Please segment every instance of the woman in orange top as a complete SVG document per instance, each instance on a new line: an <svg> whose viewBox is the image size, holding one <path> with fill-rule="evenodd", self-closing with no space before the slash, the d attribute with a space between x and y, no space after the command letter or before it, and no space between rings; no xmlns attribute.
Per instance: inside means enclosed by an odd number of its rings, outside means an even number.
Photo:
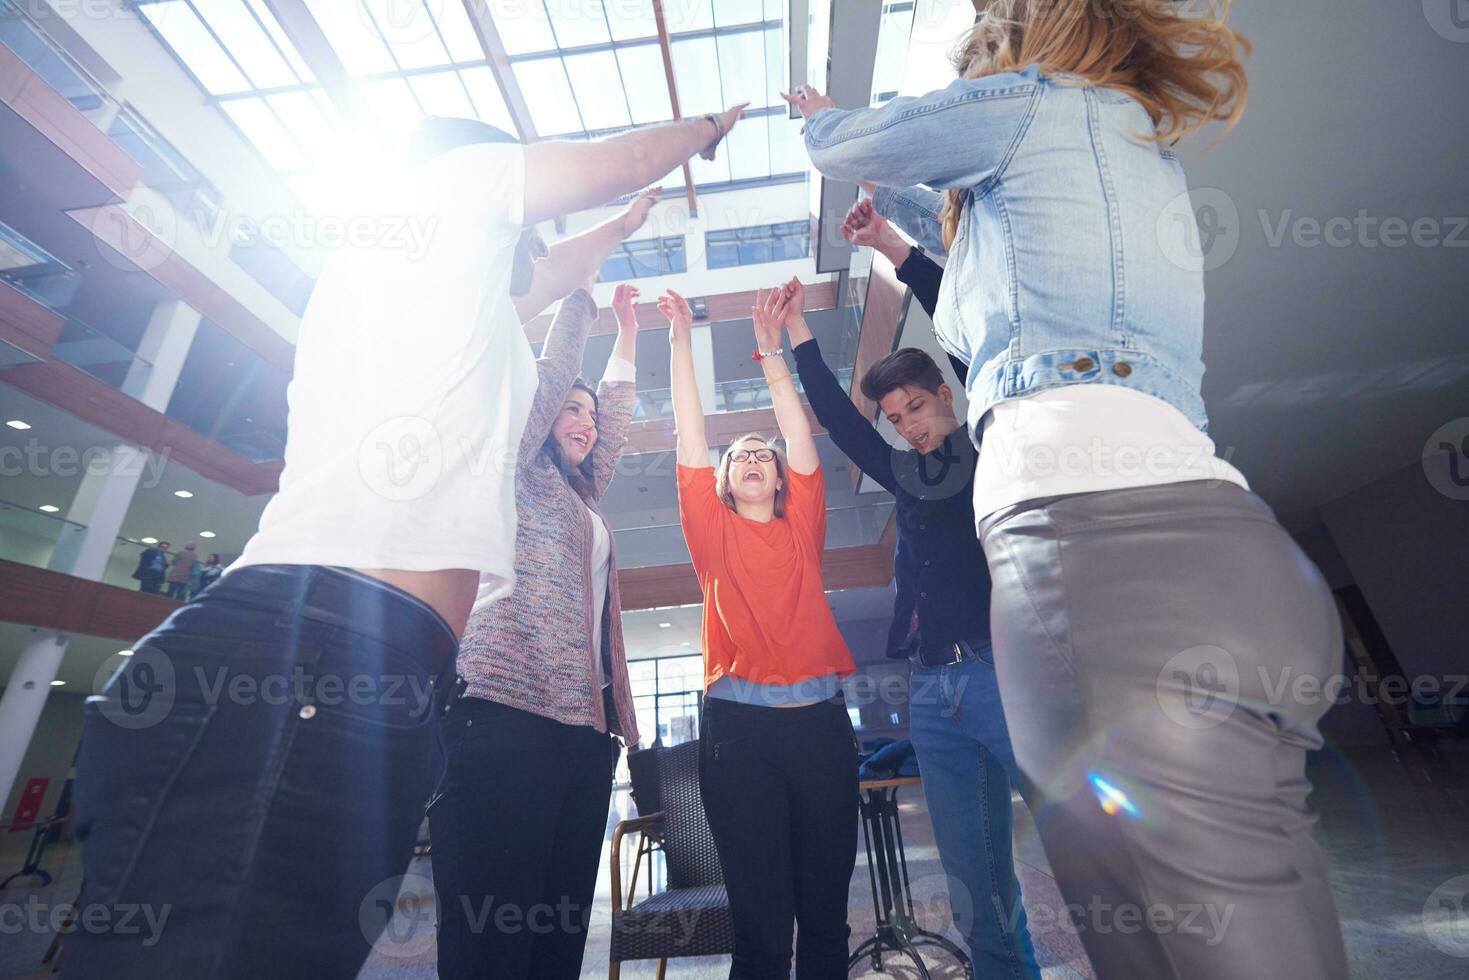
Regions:
<svg viewBox="0 0 1469 980"><path fill-rule="evenodd" d="M705 701L701 735L701 787L706 813L717 845L734 920L735 948L730 978L787 977L790 969L793 923L799 923L796 968L798 978L846 977L848 951L847 896L856 856L858 787L855 738L838 682L855 669L826 599L821 567L826 528L824 482L810 425L779 347L786 299L779 287L752 310L760 359L789 458L760 434L740 437L712 468L688 336L692 318L685 300L671 290L659 303L670 324L672 395L677 428L678 490L683 531L704 596Z"/></svg>

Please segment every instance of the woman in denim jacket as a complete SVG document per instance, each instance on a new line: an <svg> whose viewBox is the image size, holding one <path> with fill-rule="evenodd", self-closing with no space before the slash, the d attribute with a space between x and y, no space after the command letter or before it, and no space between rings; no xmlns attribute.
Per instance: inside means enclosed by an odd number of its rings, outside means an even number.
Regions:
<svg viewBox="0 0 1469 980"><path fill-rule="evenodd" d="M1279 680L1301 674L1323 680L1340 668L1339 620L1327 584L1236 469L1215 455L1201 395L1204 255L1175 141L1213 121L1237 122L1248 91L1238 51L1249 46L1223 24L1223 9L1187 18L1163 0L993 0L955 53L959 78L945 89L869 109L843 110L806 85L787 97L808 119L804 138L815 167L829 177L875 183L874 205L924 247L949 254L934 319L942 346L965 362L971 434L983 440L975 480L975 515L994 582L992 617L999 684L1028 799L1067 904L1085 909L1080 933L1099 977L1345 977L1341 935L1307 801L1306 752L1323 744L1317 727L1326 699L1292 700Z"/></svg>

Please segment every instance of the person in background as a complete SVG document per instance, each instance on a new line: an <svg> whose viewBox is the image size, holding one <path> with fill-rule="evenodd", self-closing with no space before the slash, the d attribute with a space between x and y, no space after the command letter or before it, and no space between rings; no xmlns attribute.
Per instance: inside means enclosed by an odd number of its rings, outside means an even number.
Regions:
<svg viewBox="0 0 1469 980"><path fill-rule="evenodd" d="M144 593L159 594L168 569L170 542L162 541L152 546L146 547L140 554L138 565L132 574L133 578L139 581L139 590Z"/></svg>
<svg viewBox="0 0 1469 980"><path fill-rule="evenodd" d="M196 568L191 586L190 600L196 598L202 591L210 586L221 576L223 569L220 563L220 556L216 553L210 553L202 564Z"/></svg>
<svg viewBox="0 0 1469 980"><path fill-rule="evenodd" d="M935 360L914 346L897 350L871 365L861 380L861 392L885 415L910 448L894 449L855 405L826 363L803 316L804 289L795 277L784 288L787 305L786 326L806 400L833 442L860 470L894 495L897 531L894 565L897 596L887 642L888 657L910 661L909 722L939 856L950 883L950 905L978 976L1040 977L1013 864L1011 790L1021 784L1008 734L995 671L989 624L989 578L984 555L973 532L972 487L976 452L954 410L954 395ZM939 280L915 269L936 264L906 244L864 201L851 208L843 227L849 241L879 248L899 270L900 279L917 281L913 293L928 307Z"/></svg>
<svg viewBox="0 0 1469 980"><path fill-rule="evenodd" d="M238 974L318 980L352 980L387 928L396 884L411 858L427 802L440 777L439 712L452 689L459 638L477 601L508 597L515 586L515 457L540 379L514 296L531 290L537 257L519 246L528 226L612 201L653 185L697 153L711 159L744 110L736 105L722 113L631 130L598 141L542 140L527 144L477 120L431 118L411 137L399 169L383 174L361 215L399 229L407 217L432 230L422 251L352 238L329 255L300 323L291 383L284 469L256 533L217 583L134 645L138 652L87 705L78 765L77 832L83 839L83 890L77 902L110 909L166 906L181 911L149 945L133 933L78 930L66 936L66 970L80 977L153 978L162 963L179 976ZM226 668L259 684L306 669L318 682L298 699L212 699L202 680ZM164 663L175 671L166 703L153 699L147 726L132 725L127 699L154 688Z"/></svg>
<svg viewBox="0 0 1469 980"><path fill-rule="evenodd" d="M168 597L181 601L188 601L190 587L198 561L195 543L189 543L175 556L170 564L166 577Z"/></svg>
<svg viewBox="0 0 1469 980"><path fill-rule="evenodd" d="M857 746L839 682L854 671L850 652L834 621L821 574L826 528L824 480L812 430L779 346L786 306L783 292L775 289L752 309L759 358L790 458L760 434L741 437L711 467L691 348L689 306L672 290L659 303L670 324L672 396L677 430L677 484L682 528L703 594L703 641L706 691L700 737L700 784L704 808L716 843L733 918L735 942L730 978L786 977L790 973L793 925L796 931L796 976L803 979L845 977L848 952L847 898L857 850Z"/></svg>
<svg viewBox="0 0 1469 980"><path fill-rule="evenodd" d="M875 182L874 207L931 251L948 253L934 319L943 347L967 363L968 421L978 446L973 508L993 583L991 618L998 677L1015 754L1060 892L1072 907L1220 913L1215 924L1194 929L1119 929L1113 921L1080 932L1100 978L1343 977L1347 972L1341 933L1308 799L1307 753L1323 744L1318 724L1330 700L1273 698L1268 678L1301 674L1322 683L1341 668L1341 622L1325 580L1238 471L1216 455L1203 399L1204 253L1177 142L1214 123L1233 126L1243 113L1248 87L1241 56L1249 46L1223 22L1230 4L1178 5L1162 0L991 0L956 50L957 80L940 91L846 111L807 85L788 96L806 119L805 142L815 168L830 178Z"/></svg>
<svg viewBox="0 0 1469 980"><path fill-rule="evenodd" d="M439 903L437 974L444 979L493 977L509 980L572 980L579 976L606 826L619 737L630 747L639 742L621 626L613 536L597 505L615 473L635 407L636 290L621 283L612 300L619 333L597 391L577 377L597 308L587 289L579 289L563 300L536 364L540 381L515 466L519 530L516 547L517 588L510 596L475 608L464 635L457 665L462 682L443 722L448 768L442 792L430 808L434 883ZM476 926L476 916L489 903L545 912L545 929L505 930Z"/></svg>

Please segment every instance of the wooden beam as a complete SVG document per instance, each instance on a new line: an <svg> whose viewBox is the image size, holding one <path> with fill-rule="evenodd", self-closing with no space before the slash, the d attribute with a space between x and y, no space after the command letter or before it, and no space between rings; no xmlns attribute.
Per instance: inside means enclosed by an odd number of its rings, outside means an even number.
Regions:
<svg viewBox="0 0 1469 980"><path fill-rule="evenodd" d="M486 0L462 0L466 11L521 140L525 143L536 142L539 138L528 105L515 77L509 58Z"/></svg>
<svg viewBox="0 0 1469 980"><path fill-rule="evenodd" d="M0 620L29 626L110 638L130 642L148 633L181 605L177 601L0 558Z"/></svg>
<svg viewBox="0 0 1469 980"><path fill-rule="evenodd" d="M672 114L675 121L683 120L671 55L671 47L662 0L651 0L654 13L670 99ZM686 190L690 217L697 216L698 208L695 187L688 161L681 166L686 185Z"/></svg>
<svg viewBox="0 0 1469 980"><path fill-rule="evenodd" d="M8 283L0 280L0 338L34 357L44 359L50 356L53 348L65 325L65 319Z"/></svg>

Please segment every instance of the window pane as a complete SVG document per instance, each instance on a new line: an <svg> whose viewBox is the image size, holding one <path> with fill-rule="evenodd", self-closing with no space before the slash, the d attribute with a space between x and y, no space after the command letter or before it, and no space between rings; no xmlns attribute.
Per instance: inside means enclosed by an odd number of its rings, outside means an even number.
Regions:
<svg viewBox="0 0 1469 980"><path fill-rule="evenodd" d="M721 146L715 160L707 161L696 154L689 162L691 176L697 185L713 183L722 183L730 180L729 157L725 147Z"/></svg>
<svg viewBox="0 0 1469 980"><path fill-rule="evenodd" d="M249 5L276 43L277 47L282 51L292 68L302 81L311 82L315 80L314 75L300 55L294 44L287 36L284 30L265 4L264 0L248 0Z"/></svg>
<svg viewBox="0 0 1469 980"><path fill-rule="evenodd" d="M724 107L721 99L720 82L716 46L713 38L700 38L675 42L670 46L681 110L685 116L721 111Z"/></svg>
<svg viewBox="0 0 1469 980"><path fill-rule="evenodd" d="M555 50L556 44L547 15L541 0L524 0L514 4L510 9L498 10L494 13L493 18L506 51L511 55ZM491 2L490 10L500 5Z"/></svg>
<svg viewBox="0 0 1469 980"><path fill-rule="evenodd" d="M768 118L772 175L809 172L810 165L802 131L804 120L799 117L793 120L782 114Z"/></svg>
<svg viewBox="0 0 1469 980"><path fill-rule="evenodd" d="M609 42L610 38L601 0L551 0L548 8L556 41L562 49ZM627 0L614 0L614 4L620 2Z"/></svg>
<svg viewBox="0 0 1469 980"><path fill-rule="evenodd" d="M768 125L769 117L761 116L742 120L729 134L719 151L729 159L731 179L738 180L766 177L770 172L770 161Z"/></svg>
<svg viewBox="0 0 1469 980"><path fill-rule="evenodd" d="M359 86L366 101L379 122L390 137L401 139L407 136L425 117L407 82L399 77L381 80L360 82Z"/></svg>
<svg viewBox="0 0 1469 980"><path fill-rule="evenodd" d="M529 107L532 119L539 134L545 136L581 132L583 128L561 58L547 58L514 63L513 67L516 78Z"/></svg>
<svg viewBox="0 0 1469 980"><path fill-rule="evenodd" d="M462 0L432 5L432 10L451 57L455 62L482 61L485 57Z"/></svg>
<svg viewBox="0 0 1469 980"><path fill-rule="evenodd" d="M183 0L170 0L168 2L145 5L139 8L209 93L215 95L249 90L250 84L230 60Z"/></svg>
<svg viewBox="0 0 1469 980"><path fill-rule="evenodd" d="M300 148L291 138L275 116L259 97L225 101L220 104L248 139L273 167L280 170L295 170L306 169L306 160Z"/></svg>
<svg viewBox="0 0 1469 980"><path fill-rule="evenodd" d="M305 0L308 8L349 73L356 75L393 71L396 67L383 41L369 23L367 15L358 0Z"/></svg>
<svg viewBox="0 0 1469 980"><path fill-rule="evenodd" d="M611 33L614 40L627 40L656 37L657 33L656 22L650 2L632 2L632 0L614 0L603 5L611 27ZM673 5L666 3L665 8Z"/></svg>
<svg viewBox="0 0 1469 980"><path fill-rule="evenodd" d="M623 82L631 109L633 123L639 125L672 119L672 113L660 46L652 44L617 50L617 58L621 68Z"/></svg>
<svg viewBox="0 0 1469 980"><path fill-rule="evenodd" d="M770 104L766 76L765 31L747 31L740 33L720 36L717 40L718 62L722 93L721 107L749 101L751 108L762 108Z"/></svg>
<svg viewBox="0 0 1469 980"><path fill-rule="evenodd" d="M480 120L512 134L519 135L489 67L463 70L461 75L471 95Z"/></svg>
<svg viewBox="0 0 1469 980"><path fill-rule="evenodd" d="M195 0L195 7L240 64L256 88L265 88L296 84L300 81L274 47L241 0Z"/></svg>
<svg viewBox="0 0 1469 980"><path fill-rule="evenodd" d="M309 159L308 167L319 167L330 161L340 150L338 137L309 92L296 92L272 96L267 99L289 132L305 149Z"/></svg>
<svg viewBox="0 0 1469 980"><path fill-rule="evenodd" d="M474 108L455 71L413 76L410 82L426 114L465 118L474 118Z"/></svg>
<svg viewBox="0 0 1469 980"><path fill-rule="evenodd" d="M682 32L711 29L714 25L711 0L665 0L664 7L665 23L670 35Z"/></svg>
<svg viewBox="0 0 1469 980"><path fill-rule="evenodd" d="M365 8L362 15L388 45L400 66L406 69L437 66L447 63L448 55L438 35L433 18L422 0L358 0Z"/></svg>
<svg viewBox="0 0 1469 980"><path fill-rule="evenodd" d="M588 54L565 57L566 70L570 78L584 124L589 131L631 126L627 102L624 98L617 59L610 50Z"/></svg>
<svg viewBox="0 0 1469 980"><path fill-rule="evenodd" d="M784 103L779 94L786 89L786 73L788 67L781 30L776 28L764 32L766 98L766 104L785 107Z"/></svg>
<svg viewBox="0 0 1469 980"><path fill-rule="evenodd" d="M714 0L713 5L714 18L717 26L728 26L762 21L765 17L762 0Z"/></svg>

